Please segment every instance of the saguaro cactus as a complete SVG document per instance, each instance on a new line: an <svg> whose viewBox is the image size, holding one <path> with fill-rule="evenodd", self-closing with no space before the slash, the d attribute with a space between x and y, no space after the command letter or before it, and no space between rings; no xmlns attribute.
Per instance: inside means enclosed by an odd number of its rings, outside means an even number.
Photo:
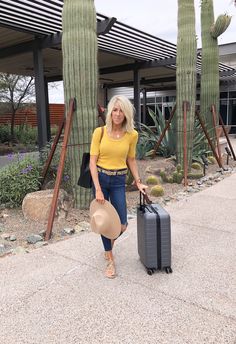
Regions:
<svg viewBox="0 0 236 344"><path fill-rule="evenodd" d="M201 79L201 92L200 96L201 106L201 114L204 119L209 131L213 126L211 108L213 104L215 104L217 117L219 112L219 58L218 43L217 38L226 30L230 23L231 17L227 15L220 15L214 24L214 19L213 0L201 0L201 27L202 49ZM214 131L211 130L210 133L211 137L214 138ZM218 117L217 122L218 124Z"/></svg>
<svg viewBox="0 0 236 344"><path fill-rule="evenodd" d="M97 123L96 113L97 103L97 44L96 21L96 13L93 0L65 0L64 5L62 18L63 30L62 42L63 62L63 73L65 104L68 109L69 98L76 98L76 110L74 114L68 149L70 164L71 179L74 193L75 206L79 208L87 208L91 198L91 194L90 190L78 187L77 184L82 156L84 152L89 151L92 132Z"/></svg>
<svg viewBox="0 0 236 344"><path fill-rule="evenodd" d="M194 125L195 108L196 88L196 48L197 50L195 27L195 17L194 0L178 0L178 29L177 52L177 70L176 77L177 99L177 151L176 153L177 161L183 168L183 125L184 127L183 119L183 101L189 101L189 110L187 114L187 153L188 167L190 168L192 160L193 133Z"/></svg>

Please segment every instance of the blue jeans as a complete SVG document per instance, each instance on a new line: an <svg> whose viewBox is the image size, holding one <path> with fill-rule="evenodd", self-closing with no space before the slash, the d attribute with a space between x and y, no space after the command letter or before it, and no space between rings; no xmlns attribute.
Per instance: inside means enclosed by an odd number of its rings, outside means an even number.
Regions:
<svg viewBox="0 0 236 344"><path fill-rule="evenodd" d="M105 174L101 172L98 172L99 182L105 199L109 201L113 205L117 212L119 216L122 225L127 225L127 211L125 191L125 187L126 175L122 175L110 176ZM112 250L111 240L101 235L102 240L105 251L108 251ZM95 191L93 186L93 190L95 194Z"/></svg>

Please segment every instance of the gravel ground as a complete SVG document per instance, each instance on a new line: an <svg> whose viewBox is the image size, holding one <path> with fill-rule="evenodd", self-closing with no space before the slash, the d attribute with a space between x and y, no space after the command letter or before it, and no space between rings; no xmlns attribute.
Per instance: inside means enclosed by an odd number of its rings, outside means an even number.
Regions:
<svg viewBox="0 0 236 344"><path fill-rule="evenodd" d="M7 248L9 253L11 248L13 249L19 246L26 248L28 250L34 249L37 245L28 244L26 240L27 236L31 234L37 234L46 230L47 224L43 224L25 219L20 208L17 209L4 209L0 210L0 246L3 245ZM68 239L71 235L64 233L63 229L68 227L73 228L77 225L85 222L89 222L89 215L88 210L71 209L68 214L67 218L59 221L55 218L53 229L53 235L49 243L55 242L55 241ZM138 161L138 165L141 177L144 182L148 176L154 174L158 175L160 169L169 169L173 168L173 160L161 158L157 158L152 160L144 160ZM157 198L150 196L153 202L164 204L167 202L173 202L178 201L179 197L186 197L182 195L186 189L182 184L177 184L163 183L164 191L165 192L163 197ZM133 191L127 191L127 205L129 214L135 214L135 210L139 200L139 194L137 190ZM211 176L217 173L219 169L217 164L209 165L205 176ZM7 234L16 236L16 241L7 240L2 237L7 233ZM231 159L229 166L235 170L236 166L236 162ZM189 180L191 187L197 186L197 180ZM82 231L77 231L75 235L80 235ZM85 224L85 230L89 230L87 225ZM227 157L223 157L224 164ZM149 187L148 192L149 196L151 187ZM226 173L223 177L227 177Z"/></svg>

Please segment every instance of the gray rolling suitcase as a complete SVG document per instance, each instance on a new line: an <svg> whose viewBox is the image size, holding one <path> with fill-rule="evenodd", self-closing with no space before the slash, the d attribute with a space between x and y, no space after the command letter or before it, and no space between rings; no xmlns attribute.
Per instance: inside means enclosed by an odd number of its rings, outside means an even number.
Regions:
<svg viewBox="0 0 236 344"><path fill-rule="evenodd" d="M149 275L151 275L156 270L164 270L168 273L172 273L171 264L171 230L170 217L167 211L157 204L153 204L146 195L140 196L140 203L137 209L137 228L138 250L139 255L141 261L146 268Z"/></svg>

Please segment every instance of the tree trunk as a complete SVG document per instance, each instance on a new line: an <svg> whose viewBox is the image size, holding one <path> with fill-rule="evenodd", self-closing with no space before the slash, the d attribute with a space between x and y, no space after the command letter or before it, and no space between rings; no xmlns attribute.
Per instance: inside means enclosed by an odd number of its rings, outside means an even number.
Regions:
<svg viewBox="0 0 236 344"><path fill-rule="evenodd" d="M15 118L16 112L13 108L12 110L11 119L11 123L10 132L11 142L13 143L15 139L14 131L15 123Z"/></svg>
<svg viewBox="0 0 236 344"><path fill-rule="evenodd" d="M189 109L187 113L187 154L188 168L190 168L192 160L192 152L194 128L195 107L196 91L196 51L197 49L195 27L195 17L194 0L178 0L178 29L177 52L176 90L177 92L177 121L176 125L177 129L177 148L176 155L177 161L183 168L184 148L184 143L183 145L184 137L183 132L184 128L183 113L183 102L186 101L189 103Z"/></svg>
<svg viewBox="0 0 236 344"><path fill-rule="evenodd" d="M77 105L74 114L71 132L69 142L68 152L70 165L70 171L75 203L75 206L80 209L87 208L91 199L91 191L77 186L83 152L89 152L92 132L97 125L97 44L96 21L96 13L93 0L64 0L63 17L63 35L62 40L63 62L63 73L64 89L66 109L68 109L69 99L75 97Z"/></svg>

